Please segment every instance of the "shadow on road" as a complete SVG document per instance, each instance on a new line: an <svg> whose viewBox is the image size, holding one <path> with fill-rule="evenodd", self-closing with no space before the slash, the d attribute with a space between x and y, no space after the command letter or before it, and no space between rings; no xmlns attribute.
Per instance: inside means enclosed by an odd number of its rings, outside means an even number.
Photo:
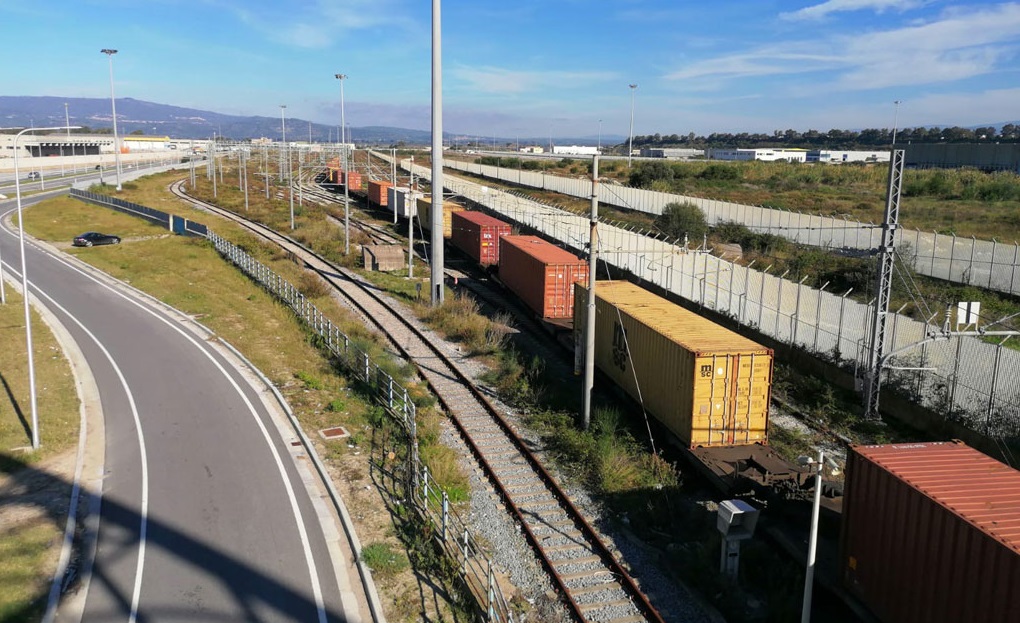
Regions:
<svg viewBox="0 0 1020 623"><path fill-rule="evenodd" d="M161 549L163 554L177 557L184 563L212 574L232 597L234 612L220 612L204 610L183 604L155 609L141 607L136 620L141 623L163 620L198 621L316 621L316 606L309 587L307 593L297 591L221 550L213 543L197 539L149 516L146 536L147 548ZM100 529L116 528L129 537L113 545L118 551L113 556L130 551L140 540L141 516L135 511L107 497L103 497ZM70 482L34 467L6 453L0 453L0 470L12 478L16 487L19 482L31 481L33 487L70 488ZM130 587L119 586L105 573L102 560L97 560L92 570L90 591L105 590L116 604L116 611L102 613L102 620L126 620L130 612L131 598ZM46 586L30 603L0 614L0 623L38 621L40 613L44 610L49 588L48 581ZM0 497L0 508L10 504L35 504L62 531L66 518L66 504L43 504L32 497ZM326 620L332 623L346 623L343 614L329 609L327 603ZM76 582L65 583L75 589ZM147 583L143 579L143 595Z"/></svg>

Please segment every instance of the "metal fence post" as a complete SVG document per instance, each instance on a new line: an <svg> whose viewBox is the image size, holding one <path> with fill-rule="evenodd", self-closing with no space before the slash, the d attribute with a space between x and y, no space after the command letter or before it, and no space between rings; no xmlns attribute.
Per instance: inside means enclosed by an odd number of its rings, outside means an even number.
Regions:
<svg viewBox="0 0 1020 623"><path fill-rule="evenodd" d="M995 359L992 374L985 425L985 434L988 435L990 430L991 420L994 404L994 399L999 370L1002 351L1005 339L997 345Z"/></svg>
<svg viewBox="0 0 1020 623"><path fill-rule="evenodd" d="M818 352L818 337L821 330L821 305L823 297L825 293L825 288L830 284L827 282L821 286L816 297L816 313L814 327L814 336L812 348L814 352Z"/></svg>
<svg viewBox="0 0 1020 623"><path fill-rule="evenodd" d="M968 270L967 281L966 279L967 285L971 285L974 274L974 260L976 249L976 238L972 235L972 241L970 257Z"/></svg>
<svg viewBox="0 0 1020 623"><path fill-rule="evenodd" d="M468 561L470 553L469 546L469 533L467 528L465 527L463 535L463 559L462 574L466 576L468 567Z"/></svg>
<svg viewBox="0 0 1020 623"><path fill-rule="evenodd" d="M989 272L987 284L986 288L991 289L992 285L992 278L993 272L995 268L995 264L997 245L997 241L994 237L992 240L992 249L991 258L989 264Z"/></svg>
<svg viewBox="0 0 1020 623"><path fill-rule="evenodd" d="M954 232L952 235L951 250L949 264L948 274L946 278L951 281L952 279L953 269L955 261L956 234Z"/></svg>
<svg viewBox="0 0 1020 623"><path fill-rule="evenodd" d="M447 539L447 535L449 519L449 501L447 492L443 489L442 496L442 517L441 540L445 543Z"/></svg>

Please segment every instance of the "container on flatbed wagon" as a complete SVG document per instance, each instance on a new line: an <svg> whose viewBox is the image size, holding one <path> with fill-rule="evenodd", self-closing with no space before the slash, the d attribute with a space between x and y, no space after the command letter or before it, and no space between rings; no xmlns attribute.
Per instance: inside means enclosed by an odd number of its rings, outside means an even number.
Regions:
<svg viewBox="0 0 1020 623"><path fill-rule="evenodd" d="M459 211L452 214L452 226L451 243L471 257L482 266L489 266L498 264L499 256L499 237L511 234L511 226L507 223L489 215L473 211Z"/></svg>
<svg viewBox="0 0 1020 623"><path fill-rule="evenodd" d="M425 231L431 231L432 221L432 201L431 197L421 197L417 199L418 219L421 228ZM442 205L443 209L443 237L448 240L452 234L452 214L455 212L464 211L465 209L463 205L450 201L444 201Z"/></svg>
<svg viewBox="0 0 1020 623"><path fill-rule="evenodd" d="M863 601L883 623L987 623L1020 622L1020 472L958 441L851 447L846 464L841 542L840 571L845 589Z"/></svg>
<svg viewBox="0 0 1020 623"><path fill-rule="evenodd" d="M362 188L363 179L361 174L353 171L341 171L340 183L348 185L348 191L352 191L361 190Z"/></svg>
<svg viewBox="0 0 1020 623"><path fill-rule="evenodd" d="M572 317L574 303L574 282L588 279L588 264L571 253L536 236L520 235L508 235L499 238L499 277L506 287L515 293L531 309L545 319L563 319Z"/></svg>
<svg viewBox="0 0 1020 623"><path fill-rule="evenodd" d="M596 284L595 365L634 399L642 402L649 413L664 425L689 447L740 445L766 442L773 367L773 351L629 282L623 281L601 281ZM582 350L587 314L587 284L578 283L574 300L575 347Z"/></svg>
<svg viewBox="0 0 1020 623"><path fill-rule="evenodd" d="M412 190L407 187L391 187L387 188L388 203L394 212L396 216L406 219L416 216L416 200L421 197L421 192Z"/></svg>
<svg viewBox="0 0 1020 623"><path fill-rule="evenodd" d="M381 207L387 207L388 203L387 188L391 187L393 183L386 181L370 180L368 183L368 197L369 203Z"/></svg>

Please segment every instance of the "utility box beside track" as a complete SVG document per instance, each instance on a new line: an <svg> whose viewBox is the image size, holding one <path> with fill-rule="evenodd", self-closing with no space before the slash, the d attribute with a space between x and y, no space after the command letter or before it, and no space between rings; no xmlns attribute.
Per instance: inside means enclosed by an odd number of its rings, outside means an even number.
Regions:
<svg viewBox="0 0 1020 623"><path fill-rule="evenodd" d="M747 445L766 441L773 368L773 351L629 282L623 281L600 281L596 286L595 365L689 447ZM577 283L574 299L574 327L576 348L583 348L583 333L588 313L586 284Z"/></svg>

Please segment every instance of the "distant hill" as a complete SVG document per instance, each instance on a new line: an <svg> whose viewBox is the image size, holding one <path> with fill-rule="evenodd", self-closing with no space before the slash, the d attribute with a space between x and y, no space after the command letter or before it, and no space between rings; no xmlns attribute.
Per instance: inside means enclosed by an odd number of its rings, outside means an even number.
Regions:
<svg viewBox="0 0 1020 623"><path fill-rule="evenodd" d="M238 116L161 104L128 98L117 98L118 132L125 135L140 129L145 135L168 135L178 138L211 138L214 134L233 139L267 137L279 140L280 136L280 121L278 117ZM34 96L0 96L0 127L41 127L65 125L64 102L68 103L68 110L71 124L85 126L93 129L112 128L110 99L96 98L69 98ZM382 144L388 145L400 142L411 144L429 144L431 135L429 131L377 126L351 128L352 139L359 143ZM287 118L288 136L298 140L307 140L309 135L309 121L297 118ZM311 125L311 137L316 141L336 140L336 126L313 123Z"/></svg>

